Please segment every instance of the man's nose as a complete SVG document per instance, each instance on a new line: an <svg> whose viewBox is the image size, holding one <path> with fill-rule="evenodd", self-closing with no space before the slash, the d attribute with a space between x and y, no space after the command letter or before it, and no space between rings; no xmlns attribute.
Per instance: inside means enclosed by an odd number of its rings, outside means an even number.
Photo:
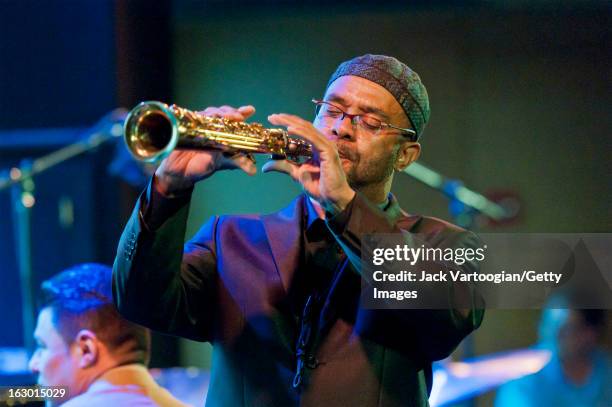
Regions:
<svg viewBox="0 0 612 407"><path fill-rule="evenodd" d="M332 132L333 136L337 139L354 140L356 127L353 123L353 117L344 115L336 119L332 128Z"/></svg>

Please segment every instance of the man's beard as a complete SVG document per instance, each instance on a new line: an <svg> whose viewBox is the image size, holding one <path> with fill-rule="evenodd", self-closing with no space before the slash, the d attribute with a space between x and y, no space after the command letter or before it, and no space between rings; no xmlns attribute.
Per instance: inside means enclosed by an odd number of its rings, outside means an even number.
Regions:
<svg viewBox="0 0 612 407"><path fill-rule="evenodd" d="M350 167L344 171L348 182L352 189L358 190L377 184L384 184L392 176L399 149L396 147L389 158L379 160L375 159L367 162L362 162L357 154L351 150L338 145L338 150L341 157L347 159L350 163Z"/></svg>

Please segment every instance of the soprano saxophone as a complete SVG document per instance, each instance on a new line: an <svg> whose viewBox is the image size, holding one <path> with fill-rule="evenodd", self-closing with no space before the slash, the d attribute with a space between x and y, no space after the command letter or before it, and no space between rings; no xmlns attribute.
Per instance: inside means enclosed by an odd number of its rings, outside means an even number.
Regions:
<svg viewBox="0 0 612 407"><path fill-rule="evenodd" d="M175 149L196 150L218 149L228 153L245 153L251 157L251 153L271 154L274 159L287 159L294 162L302 162L312 157L312 146L304 140L291 136L283 129L269 129L258 123L249 123L202 115L190 110L174 105L169 105L156 101L147 101L139 104L128 113L124 125L124 136L128 150L138 160L146 162L155 162L167 156Z"/></svg>

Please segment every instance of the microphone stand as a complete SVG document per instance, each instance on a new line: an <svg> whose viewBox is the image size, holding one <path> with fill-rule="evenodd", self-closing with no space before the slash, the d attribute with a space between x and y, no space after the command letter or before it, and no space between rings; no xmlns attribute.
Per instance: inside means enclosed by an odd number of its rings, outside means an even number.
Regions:
<svg viewBox="0 0 612 407"><path fill-rule="evenodd" d="M402 171L430 187L437 190L449 198L449 210L456 223L460 226L466 228L472 227L474 216L477 211L491 219L498 221L509 218L513 216L507 209L492 201L481 194L465 187L461 181L446 177L432 169L418 162L414 162Z"/></svg>
<svg viewBox="0 0 612 407"><path fill-rule="evenodd" d="M34 347L32 334L35 326L34 291L33 285L31 235L31 212L36 202L34 194L35 186L34 177L39 174L69 159L94 149L100 145L124 134L122 125L127 112L123 109L115 109L100 120L97 124L86 130L81 140L36 159L23 159L18 167L14 167L9 170L0 171L0 191L11 188L11 201L17 260L19 272L22 300L22 312L24 345L27 350L32 351Z"/></svg>

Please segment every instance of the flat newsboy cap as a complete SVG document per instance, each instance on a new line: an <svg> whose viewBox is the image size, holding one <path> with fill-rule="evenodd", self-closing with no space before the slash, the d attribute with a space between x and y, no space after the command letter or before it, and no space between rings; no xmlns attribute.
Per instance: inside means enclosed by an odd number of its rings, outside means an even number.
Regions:
<svg viewBox="0 0 612 407"><path fill-rule="evenodd" d="M417 134L420 137L429 118L430 114L428 95L426 89L417 73L395 58L383 55L366 54L341 63L328 82L326 89L339 77L349 75L365 78L380 85L390 92L402 107Z"/></svg>

